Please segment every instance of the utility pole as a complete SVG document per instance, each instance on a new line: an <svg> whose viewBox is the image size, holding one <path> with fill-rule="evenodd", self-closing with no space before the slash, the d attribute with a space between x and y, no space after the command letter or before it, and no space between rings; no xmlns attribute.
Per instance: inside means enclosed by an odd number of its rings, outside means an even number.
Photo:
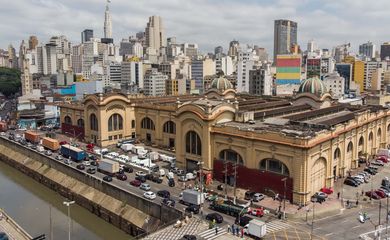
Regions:
<svg viewBox="0 0 390 240"><path fill-rule="evenodd" d="M237 161L234 166L234 204L236 204L236 194L237 178L237 173L238 163L238 159L237 157Z"/></svg>
<svg viewBox="0 0 390 240"><path fill-rule="evenodd" d="M225 171L224 169L225 177L225 181L224 186L225 190L224 188L225 192L225 199L227 199L227 163L226 159L224 159Z"/></svg>
<svg viewBox="0 0 390 240"><path fill-rule="evenodd" d="M314 226L315 210L315 203L317 200L317 198L313 197L312 196L311 201L313 204L313 213L312 220L311 229L310 240L314 239L313 238Z"/></svg>
<svg viewBox="0 0 390 240"><path fill-rule="evenodd" d="M51 240L55 239L53 237L53 232L52 217L52 207L53 206L49 205L50 222L50 240Z"/></svg>
<svg viewBox="0 0 390 240"><path fill-rule="evenodd" d="M74 201L64 201L63 204L67 206L68 210L68 240L71 240L71 225L70 210L70 206L76 202Z"/></svg>
<svg viewBox="0 0 390 240"><path fill-rule="evenodd" d="M379 222L378 226L381 225L381 209L382 205L381 207L381 201L379 201Z"/></svg>
<svg viewBox="0 0 390 240"><path fill-rule="evenodd" d="M286 209L286 187L287 177L283 178L281 181L285 182L284 183L284 189L283 204L283 218L285 221L286 217L286 211L285 213Z"/></svg>

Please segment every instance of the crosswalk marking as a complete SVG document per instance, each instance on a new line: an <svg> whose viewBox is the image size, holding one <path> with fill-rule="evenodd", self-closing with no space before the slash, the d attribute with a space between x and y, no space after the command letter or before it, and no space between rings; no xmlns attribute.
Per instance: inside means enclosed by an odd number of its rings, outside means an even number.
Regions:
<svg viewBox="0 0 390 240"><path fill-rule="evenodd" d="M211 240L223 235L227 233L226 230L227 229L223 229L219 227L217 227L218 231L218 233L216 236L215 232L215 228L209 229L199 234L198 235L203 238L207 240Z"/></svg>
<svg viewBox="0 0 390 240"><path fill-rule="evenodd" d="M291 227L290 225L281 221L274 221L266 223L266 232L269 233L275 232L281 230L286 229Z"/></svg>

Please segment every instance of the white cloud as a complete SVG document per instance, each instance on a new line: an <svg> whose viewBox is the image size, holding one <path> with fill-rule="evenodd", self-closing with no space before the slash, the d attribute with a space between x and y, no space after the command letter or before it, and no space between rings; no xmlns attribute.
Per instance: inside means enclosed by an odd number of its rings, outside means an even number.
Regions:
<svg viewBox="0 0 390 240"><path fill-rule="evenodd" d="M276 1L266 0L150 0L139 1L119 0L112 0L111 11L113 18L113 31L116 42L144 29L150 15L159 15L163 17L165 28L168 36L176 36L178 41L195 42L205 51L211 51L216 46L221 45L227 50L229 41L236 39L243 43L254 44L265 47L271 54L273 47L273 20L283 18L298 21L298 40L304 50L309 39L315 39L321 47L328 48L341 43L350 42L356 47L360 43L370 40L378 44L389 40L386 28L390 21L388 14L390 7L390 1L386 0L367 1L363 0L280 0ZM46 41L53 35L63 34L76 43L80 41L80 32L86 28L93 28L96 36L101 36L103 27L105 0L0 0L0 30L1 34L0 47L5 48L11 42L17 47L22 39L27 39L29 35L37 35L40 41Z"/></svg>

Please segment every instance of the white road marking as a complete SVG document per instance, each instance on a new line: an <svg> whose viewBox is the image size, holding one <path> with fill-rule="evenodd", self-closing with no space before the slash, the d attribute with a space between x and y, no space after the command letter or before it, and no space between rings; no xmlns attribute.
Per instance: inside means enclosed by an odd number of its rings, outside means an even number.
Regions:
<svg viewBox="0 0 390 240"><path fill-rule="evenodd" d="M360 227L360 225L359 225L352 227L352 229L354 229Z"/></svg>
<svg viewBox="0 0 390 240"><path fill-rule="evenodd" d="M325 234L325 236L329 236L335 234L333 233L327 233L329 234Z"/></svg>

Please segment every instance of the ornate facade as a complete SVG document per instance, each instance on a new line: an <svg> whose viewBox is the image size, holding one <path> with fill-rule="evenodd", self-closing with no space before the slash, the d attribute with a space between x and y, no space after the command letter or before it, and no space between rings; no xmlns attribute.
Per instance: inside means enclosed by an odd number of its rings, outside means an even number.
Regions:
<svg viewBox="0 0 390 240"><path fill-rule="evenodd" d="M238 187L269 193L284 193L284 180L287 188L287 197L296 203L305 203L309 201L312 194L324 186L329 187L333 186L336 178L346 176L349 170L358 167L358 158L377 153L377 149L387 147L390 141L390 110L380 106L353 106L334 102L329 94L315 95L310 93L318 90L308 88L307 92L301 92L291 98L263 98L247 95L237 95L233 89L212 89L200 96L158 97L137 97L118 94L99 94L86 96L81 104L61 104L61 121L64 130L77 126L78 119L84 119L83 129L84 139L88 142L94 142L103 147L116 143L118 139L136 137L146 144L171 150L175 152L178 166L190 170L198 169L201 165L205 171L210 171L216 179L226 180L230 183L236 182ZM219 86L227 86L219 79ZM312 83L313 88L319 85Z"/></svg>

